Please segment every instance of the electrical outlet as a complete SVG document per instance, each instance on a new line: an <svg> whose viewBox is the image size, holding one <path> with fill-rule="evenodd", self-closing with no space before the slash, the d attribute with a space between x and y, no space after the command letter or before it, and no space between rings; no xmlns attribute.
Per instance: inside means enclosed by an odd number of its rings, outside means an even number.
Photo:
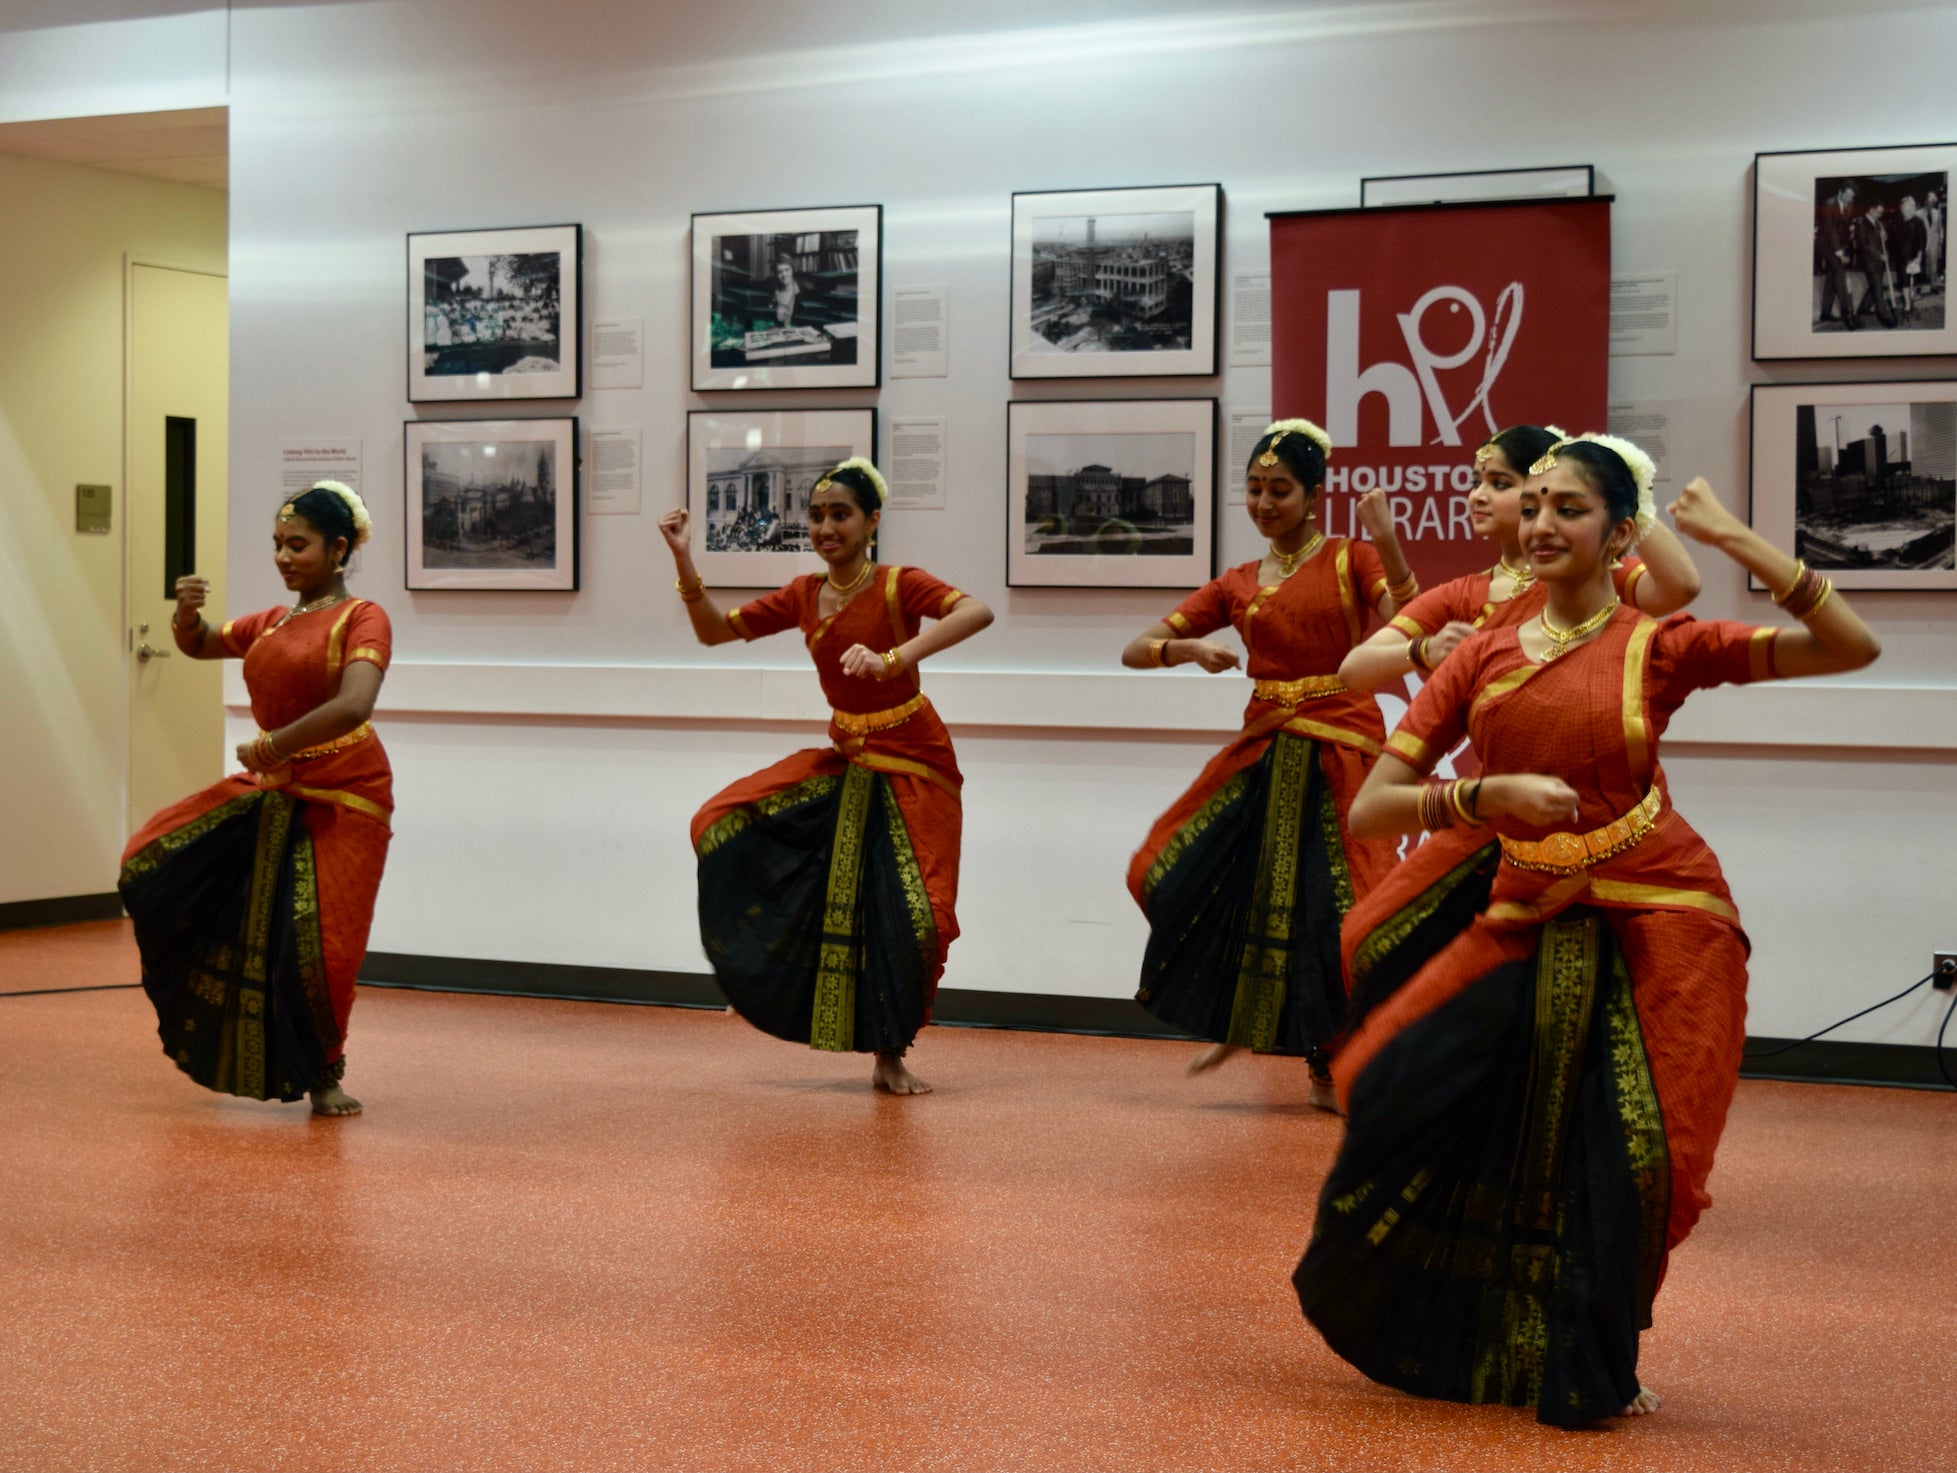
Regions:
<svg viewBox="0 0 1957 1473"><path fill-rule="evenodd" d="M1950 991L1957 987L1957 953L1933 953L1933 971L1934 987L1940 991Z"/></svg>

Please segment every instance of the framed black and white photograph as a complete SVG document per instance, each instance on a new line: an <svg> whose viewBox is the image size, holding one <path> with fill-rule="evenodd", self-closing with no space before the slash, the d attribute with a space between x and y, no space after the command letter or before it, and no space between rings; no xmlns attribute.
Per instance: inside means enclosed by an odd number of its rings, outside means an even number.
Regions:
<svg viewBox="0 0 1957 1473"><path fill-rule="evenodd" d="M408 396L409 402L573 398L581 394L581 225L570 225L412 234L408 236Z"/></svg>
<svg viewBox="0 0 1957 1473"><path fill-rule="evenodd" d="M571 417L488 421L412 421L405 425L406 587L413 590L573 591L579 587L577 420Z"/></svg>
<svg viewBox="0 0 1957 1473"><path fill-rule="evenodd" d="M1754 209L1753 357L1757 360L1927 356L1957 353L1957 324L1947 307L1948 238L1951 179L1957 175L1957 143L1869 149L1764 153L1755 156Z"/></svg>
<svg viewBox="0 0 1957 1473"><path fill-rule="evenodd" d="M1361 181L1361 208L1524 199L1587 198L1596 194L1594 165L1571 165L1500 170L1486 170L1410 175L1365 177Z"/></svg>
<svg viewBox="0 0 1957 1473"><path fill-rule="evenodd" d="M1760 534L1849 590L1957 590L1957 381L1919 381L1896 383L1757 385L1752 390L1752 468L1749 522Z"/></svg>
<svg viewBox="0 0 1957 1473"><path fill-rule="evenodd" d="M1087 401L1015 401L1008 405L1007 583L1014 587L1194 588L1214 576L1216 551L1216 399Z"/></svg>
<svg viewBox="0 0 1957 1473"><path fill-rule="evenodd" d="M703 581L714 587L774 588L803 573L823 570L809 539L808 504L812 488L841 461L852 456L876 458L876 410L839 409L695 411L688 415L687 504L694 561Z"/></svg>
<svg viewBox="0 0 1957 1473"><path fill-rule="evenodd" d="M1206 375L1217 373L1223 194L1218 183L1165 187L1014 193L1012 204L1012 265L1010 373L1014 379Z"/></svg>
<svg viewBox="0 0 1957 1473"><path fill-rule="evenodd" d="M692 220L692 388L697 390L875 387L880 384L881 205L693 215Z"/></svg>

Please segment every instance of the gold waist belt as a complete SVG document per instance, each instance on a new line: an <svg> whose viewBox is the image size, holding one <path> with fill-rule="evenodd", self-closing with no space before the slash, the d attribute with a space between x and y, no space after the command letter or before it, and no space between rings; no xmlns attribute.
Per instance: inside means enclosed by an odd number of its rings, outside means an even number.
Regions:
<svg viewBox="0 0 1957 1473"><path fill-rule="evenodd" d="M1307 700L1343 693L1348 689L1337 675L1304 677L1286 681L1260 679L1254 682L1254 695L1258 699L1293 708Z"/></svg>
<svg viewBox="0 0 1957 1473"><path fill-rule="evenodd" d="M1521 868L1559 874L1575 873L1630 849L1652 830L1663 807L1662 795L1655 784L1640 804L1610 823L1586 833L1559 832L1534 840L1499 838L1505 857Z"/></svg>
<svg viewBox="0 0 1957 1473"><path fill-rule="evenodd" d="M898 706L880 711L868 713L851 713L832 709L831 718L837 729L849 736L862 736L894 728L909 720L928 704L926 696L921 691L909 700Z"/></svg>
<svg viewBox="0 0 1957 1473"><path fill-rule="evenodd" d="M358 728L334 740L285 755L284 760L288 762L325 756L357 745L373 736L373 730L370 722L363 722ZM269 735L261 730L260 737Z"/></svg>

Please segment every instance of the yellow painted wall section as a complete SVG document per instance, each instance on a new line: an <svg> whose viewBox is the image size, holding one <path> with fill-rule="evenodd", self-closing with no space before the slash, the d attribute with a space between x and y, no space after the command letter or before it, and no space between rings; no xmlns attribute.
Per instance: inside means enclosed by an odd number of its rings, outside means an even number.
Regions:
<svg viewBox="0 0 1957 1473"><path fill-rule="evenodd" d="M122 796L126 770L125 653L123 620L123 254L214 272L226 270L228 199L220 192L37 159L0 155L0 422L0 904L112 891L125 830ZM75 531L74 488L80 482L115 486L115 526L108 536Z"/></svg>

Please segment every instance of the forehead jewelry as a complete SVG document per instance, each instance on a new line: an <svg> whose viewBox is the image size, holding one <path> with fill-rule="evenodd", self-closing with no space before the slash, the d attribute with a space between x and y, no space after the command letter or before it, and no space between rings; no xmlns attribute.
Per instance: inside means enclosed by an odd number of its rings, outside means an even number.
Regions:
<svg viewBox="0 0 1957 1473"><path fill-rule="evenodd" d="M1481 470L1493 459L1496 452L1496 446L1491 442L1480 446L1476 451L1474 457L1474 464L1477 471Z"/></svg>
<svg viewBox="0 0 1957 1473"><path fill-rule="evenodd" d="M1557 452L1571 442L1562 441L1548 450L1529 467L1529 475L1534 476L1545 474L1557 465Z"/></svg>
<svg viewBox="0 0 1957 1473"><path fill-rule="evenodd" d="M295 519L297 515L294 503L288 501L279 510L277 514L277 520L288 520Z"/></svg>
<svg viewBox="0 0 1957 1473"><path fill-rule="evenodd" d="M1280 458L1276 452L1276 447L1287 434L1292 433L1287 430L1281 430L1274 436L1265 449L1257 458L1257 463L1261 466L1268 468L1273 467L1279 464Z"/></svg>
<svg viewBox="0 0 1957 1473"><path fill-rule="evenodd" d="M830 489L833 483L832 478L825 476L814 486L811 494L818 494Z"/></svg>

